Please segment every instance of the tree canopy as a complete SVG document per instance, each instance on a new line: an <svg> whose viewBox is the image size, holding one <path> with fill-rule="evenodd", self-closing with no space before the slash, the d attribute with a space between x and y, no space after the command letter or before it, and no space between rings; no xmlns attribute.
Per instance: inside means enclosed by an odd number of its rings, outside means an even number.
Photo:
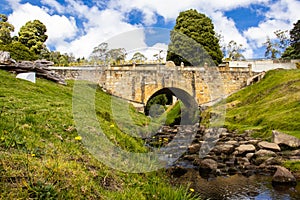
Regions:
<svg viewBox="0 0 300 200"><path fill-rule="evenodd" d="M45 25L40 21L38 20L33 20L35 21L30 21L20 28L19 35L19 39L18 37L19 42L20 42L26 46L32 51L33 51L37 54L40 54L41 50L45 48L44 43L47 39L48 37L46 34L47 29Z"/></svg>
<svg viewBox="0 0 300 200"><path fill-rule="evenodd" d="M245 58L242 53L243 49L243 45L242 44L238 44L233 40L231 40L228 44L226 48L227 52L228 59L233 60L245 60Z"/></svg>
<svg viewBox="0 0 300 200"><path fill-rule="evenodd" d="M140 61L145 61L148 59L144 56L146 55L141 54L143 53L137 52L135 54L134 52L133 58L132 56L131 61L137 62Z"/></svg>
<svg viewBox="0 0 300 200"><path fill-rule="evenodd" d="M103 63L109 62L115 64L119 63L120 61L124 61L126 57L127 54L125 49L123 48L108 49L108 43L102 42L104 43L102 43L95 47L94 48L90 56L90 58L93 62L97 62L100 61Z"/></svg>
<svg viewBox="0 0 300 200"><path fill-rule="evenodd" d="M300 20L298 20L294 25L293 29L289 31L290 35L290 45L283 54L282 57L287 58L296 59L300 59Z"/></svg>
<svg viewBox="0 0 300 200"><path fill-rule="evenodd" d="M90 59L93 61L97 61L95 62L99 61L106 62L108 58L108 54L107 56L108 50L108 43L102 42L104 43L102 43L95 47L94 48L90 56Z"/></svg>
<svg viewBox="0 0 300 200"><path fill-rule="evenodd" d="M205 62L212 65L211 60L217 65L222 62L223 55L219 44L219 40L216 36L214 29L214 26L210 18L203 14L199 13L193 9L189 9L191 10L184 11L180 13L176 20L176 24L170 34L170 43L168 49L167 60L172 60L176 65L180 65L181 62L183 62L187 65L203 65Z"/></svg>
<svg viewBox="0 0 300 200"><path fill-rule="evenodd" d="M7 21L8 19L6 15L2 14L0 14L0 44L8 44L12 42L11 33L12 32L14 31L14 26Z"/></svg>

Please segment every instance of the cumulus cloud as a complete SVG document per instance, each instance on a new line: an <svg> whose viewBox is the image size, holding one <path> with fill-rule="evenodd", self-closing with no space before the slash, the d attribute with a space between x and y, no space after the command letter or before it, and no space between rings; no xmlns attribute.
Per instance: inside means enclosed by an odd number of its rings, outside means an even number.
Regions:
<svg viewBox="0 0 300 200"><path fill-rule="evenodd" d="M275 36L274 31L279 30L288 30L292 29L294 21L299 19L300 15L299 16L300 3L299 1L291 0L280 0L275 3L270 5L270 10L265 13L265 20L259 23L258 27L251 27L244 32L245 37L249 40L253 47L253 48L257 48L262 47L265 41L267 36L274 40Z"/></svg>
<svg viewBox="0 0 300 200"><path fill-rule="evenodd" d="M253 51L248 43L246 38L239 32L235 25L235 22L231 19L226 17L222 12L218 11L212 14L212 19L215 26L215 32L221 34L224 38L223 45L227 46L228 43L232 40L233 40L238 44L242 44L245 50L243 53L243 55L247 58L252 58L253 56Z"/></svg>
<svg viewBox="0 0 300 200"><path fill-rule="evenodd" d="M141 24L135 25L129 24L127 18L129 13L134 10L139 10L142 14L141 23L146 26L151 26L156 24L158 19L157 16L162 16L166 22L170 21L174 22L179 12L192 8L196 9L200 12L205 14L212 19L217 33L221 33L224 38L224 43L227 44L232 39L245 48L244 56L248 58L253 58L255 48L259 48L265 40L267 35L273 38L273 32L278 29L286 30L291 28L294 20L299 18L300 1L294 0L280 0L276 1L268 0L229 0L225 1L213 0L209 1L205 0L187 0L183 1L175 0L111 0L99 1L93 0L88 4L82 0L67 0L63 1L51 0L40 0L39 6L28 3L20 3L20 0L7 0L12 8L13 12L9 17L9 21L15 26L17 30L29 20L39 19L47 26L48 32L48 37L47 44L59 51L69 53L73 52L75 56L88 57L95 46L116 36L124 35L128 32L138 29L144 29ZM243 32L238 30L233 20L225 16L223 12L242 7L248 7L252 5L264 5L270 8L268 12L262 13L265 18L257 27L251 27ZM136 36L130 38L138 38L131 44L138 44L139 48L143 48L147 47L145 35L140 31L136 31ZM117 40L120 48L124 44L128 49L132 49L132 45L125 44L126 38L122 41ZM156 44L147 45L152 47ZM158 43L163 44L159 40Z"/></svg>
<svg viewBox="0 0 300 200"><path fill-rule="evenodd" d="M63 6L55 0L41 0L41 3L45 5L47 5L54 9L59 13L63 13L65 11L65 7Z"/></svg>
<svg viewBox="0 0 300 200"><path fill-rule="evenodd" d="M94 47L98 46L101 42L108 42L112 48L118 48L122 47L127 48L131 48L128 42L131 41L124 36L129 32L136 29L138 27L124 22L123 17L118 11L112 10L107 9L102 11L92 8L84 17L89 20L84 24L85 34L79 37L75 40L68 43L63 43L58 45L57 48L61 51L68 52L72 52L77 55L88 57L92 51ZM140 34L139 39L135 39L135 43L139 42L144 45L140 38L142 38ZM117 40L111 40L111 38L115 38ZM119 39L122 38L123 42Z"/></svg>
<svg viewBox="0 0 300 200"><path fill-rule="evenodd" d="M75 37L77 32L76 22L74 17L70 17L55 15L49 15L46 9L26 3L27 4L20 4L16 6L13 12L8 16L9 20L15 27L15 34L16 36L21 27L27 23L25 22L32 21L37 19L46 25L47 31L48 39L46 43L48 45L56 45L62 42L66 39L71 39Z"/></svg>

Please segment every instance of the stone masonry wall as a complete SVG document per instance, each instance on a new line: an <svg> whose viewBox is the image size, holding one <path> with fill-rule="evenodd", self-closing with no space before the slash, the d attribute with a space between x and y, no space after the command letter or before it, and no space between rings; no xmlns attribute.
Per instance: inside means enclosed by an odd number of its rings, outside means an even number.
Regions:
<svg viewBox="0 0 300 200"><path fill-rule="evenodd" d="M70 67L52 67L51 69L68 79L83 79L92 81L97 83L107 92L111 94L128 100L132 102L140 103L145 105L152 95L156 92L164 88L178 88L184 90L196 100L200 106L200 104L206 103L225 96L239 90L246 85L248 79L255 74L250 71L225 71L215 67L181 67L177 66L173 67L166 67L163 65L149 65L135 66L118 67L76 67L78 68Z"/></svg>

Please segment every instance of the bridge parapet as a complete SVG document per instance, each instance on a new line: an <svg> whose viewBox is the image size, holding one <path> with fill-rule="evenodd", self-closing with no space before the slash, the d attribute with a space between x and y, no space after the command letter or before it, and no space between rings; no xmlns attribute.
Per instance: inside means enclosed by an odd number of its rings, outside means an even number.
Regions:
<svg viewBox="0 0 300 200"><path fill-rule="evenodd" d="M249 78L257 74L248 69L242 70L221 70L217 67L194 67L172 66L168 66L157 64L153 64L149 65L137 65L115 66L101 66L77 67L51 68L68 79L88 79L97 83L107 92L111 94L128 100L132 102L140 103L145 105L154 93L164 88L176 88L184 90L194 98L199 105L212 101L225 95L230 94L238 90L247 85L247 79L249 83Z"/></svg>

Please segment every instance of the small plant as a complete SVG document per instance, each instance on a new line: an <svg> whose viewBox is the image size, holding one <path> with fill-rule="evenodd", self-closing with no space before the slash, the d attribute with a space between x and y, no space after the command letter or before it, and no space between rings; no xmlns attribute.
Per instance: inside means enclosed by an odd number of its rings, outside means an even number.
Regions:
<svg viewBox="0 0 300 200"><path fill-rule="evenodd" d="M43 181L38 181L35 183L30 183L28 187L29 197L35 199L39 199L48 200L57 199L58 195L53 185L48 184L41 182Z"/></svg>

